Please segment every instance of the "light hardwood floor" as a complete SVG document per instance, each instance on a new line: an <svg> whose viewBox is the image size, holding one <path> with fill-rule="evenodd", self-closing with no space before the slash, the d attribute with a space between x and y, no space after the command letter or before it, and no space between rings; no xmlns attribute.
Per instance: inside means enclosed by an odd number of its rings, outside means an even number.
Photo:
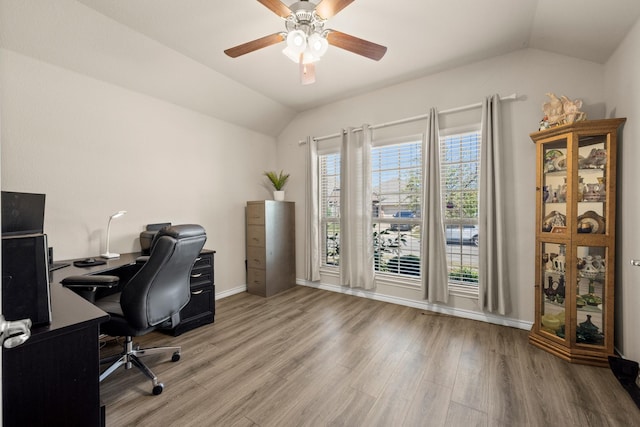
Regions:
<svg viewBox="0 0 640 427"><path fill-rule="evenodd" d="M151 395L151 383L138 372L121 370L104 381L101 386L101 397L107 408L107 426L466 426L640 426L640 411L608 369L569 364L528 344L526 331L443 315L412 308L300 286L267 299L243 293L217 301L215 323L191 331L175 338L156 331L138 340L142 346L182 344L182 359L174 364L161 355L146 359L166 386L160 396ZM111 342L103 350L103 356L117 351Z"/></svg>

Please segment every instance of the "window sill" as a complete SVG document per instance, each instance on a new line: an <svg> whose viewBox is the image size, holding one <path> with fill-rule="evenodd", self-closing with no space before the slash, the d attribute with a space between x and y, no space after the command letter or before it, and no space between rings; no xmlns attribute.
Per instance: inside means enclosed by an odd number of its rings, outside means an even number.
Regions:
<svg viewBox="0 0 640 427"><path fill-rule="evenodd" d="M479 291L477 285L462 285L455 283L449 282L448 287L449 291L449 295L454 296L471 299L478 300L479 296Z"/></svg>
<svg viewBox="0 0 640 427"><path fill-rule="evenodd" d="M384 284L386 285L407 288L412 289L421 288L422 284L421 278L416 278L412 276L400 276L382 273L375 273L375 279L376 283Z"/></svg>
<svg viewBox="0 0 640 427"><path fill-rule="evenodd" d="M409 289L422 288L422 282L421 278L399 277L392 275L381 273L375 273L375 279L376 283L383 284L389 286L399 287ZM478 300L479 296L478 287L471 285L461 285L457 283L448 282L449 295L464 298L475 300ZM321 274L333 277L340 277L339 267L322 266L320 270Z"/></svg>
<svg viewBox="0 0 640 427"><path fill-rule="evenodd" d="M326 275L330 276L339 277L340 273L339 272L339 268L338 266L334 266L336 267L324 265L320 267L320 272L322 275Z"/></svg>

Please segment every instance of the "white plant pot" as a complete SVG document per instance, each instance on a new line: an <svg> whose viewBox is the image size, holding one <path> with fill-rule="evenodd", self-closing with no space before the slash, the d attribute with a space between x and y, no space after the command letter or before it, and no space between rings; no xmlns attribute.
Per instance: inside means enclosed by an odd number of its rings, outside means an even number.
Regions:
<svg viewBox="0 0 640 427"><path fill-rule="evenodd" d="M285 191L274 191L273 193L273 197L275 201L284 201L285 195Z"/></svg>

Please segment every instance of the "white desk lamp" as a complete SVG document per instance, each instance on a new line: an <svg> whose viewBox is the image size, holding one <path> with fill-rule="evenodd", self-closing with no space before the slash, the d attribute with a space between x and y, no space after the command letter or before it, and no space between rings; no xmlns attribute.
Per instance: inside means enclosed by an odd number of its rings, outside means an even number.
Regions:
<svg viewBox="0 0 640 427"><path fill-rule="evenodd" d="M119 258L121 254L115 253L110 253L109 249L110 233L110 228L111 222L112 220L120 217L127 213L127 211L118 211L110 216L108 224L106 242L106 251L103 255L102 253L100 257L110 259Z"/></svg>

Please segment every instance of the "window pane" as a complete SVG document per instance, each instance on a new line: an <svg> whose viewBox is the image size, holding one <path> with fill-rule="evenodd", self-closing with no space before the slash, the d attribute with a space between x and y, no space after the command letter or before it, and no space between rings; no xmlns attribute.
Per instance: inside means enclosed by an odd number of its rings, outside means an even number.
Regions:
<svg viewBox="0 0 640 427"><path fill-rule="evenodd" d="M340 228L339 224L340 204L340 153L333 153L319 156L319 165L320 175L319 179L320 189L320 217L322 226L321 239L322 265L327 266L339 266L340 242Z"/></svg>
<svg viewBox="0 0 640 427"><path fill-rule="evenodd" d="M372 189L373 217L374 265L377 272L396 275L420 276L420 247L421 210L422 156L422 140L377 147L372 148Z"/></svg>
<svg viewBox="0 0 640 427"><path fill-rule="evenodd" d="M478 247L479 237L478 226L480 147L481 139L479 131L461 134L456 134L441 138L441 177L445 230L447 245L447 259L450 283L477 287L478 279Z"/></svg>
<svg viewBox="0 0 640 427"><path fill-rule="evenodd" d="M320 182L321 212L321 216L325 218L338 218L340 210L339 206L340 202L340 155L337 153L320 156Z"/></svg>
<svg viewBox="0 0 640 427"><path fill-rule="evenodd" d="M416 217L420 217L421 195L421 178L422 146L421 141L372 148L372 176L373 204L378 207L374 211L374 216L392 215L400 211L409 211L414 213Z"/></svg>
<svg viewBox="0 0 640 427"><path fill-rule="evenodd" d="M323 264L329 266L339 266L340 244L340 226L339 222L328 222L323 224L323 230L324 242L322 254Z"/></svg>

